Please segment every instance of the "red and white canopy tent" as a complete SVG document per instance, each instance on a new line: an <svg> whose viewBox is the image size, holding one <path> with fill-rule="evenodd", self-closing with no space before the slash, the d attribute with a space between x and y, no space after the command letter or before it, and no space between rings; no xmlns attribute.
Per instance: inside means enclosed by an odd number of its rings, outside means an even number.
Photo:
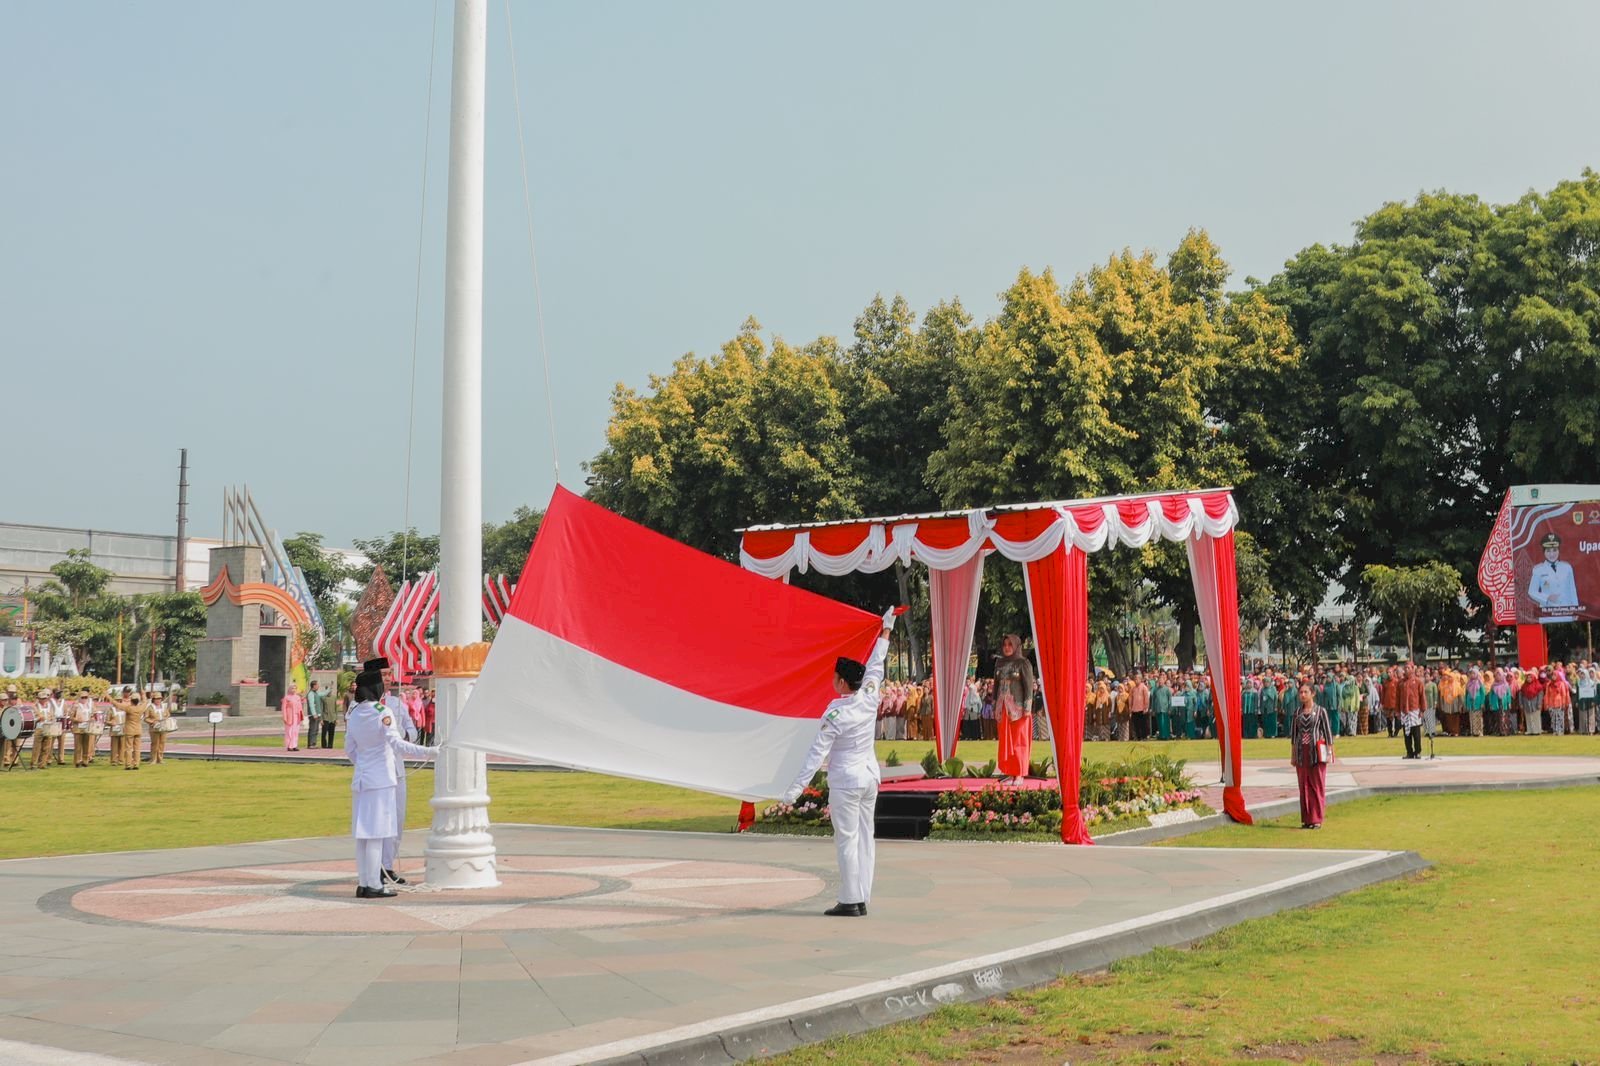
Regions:
<svg viewBox="0 0 1600 1066"><path fill-rule="evenodd" d="M1140 547L1158 538L1186 543L1215 697L1215 719L1222 759L1225 812L1236 821L1250 823L1240 790L1241 676L1238 604L1233 531L1239 517L1229 489L1209 489L1058 502L1035 503L833 522L754 526L741 531L741 563L748 571L783 580L794 570L838 576L853 572L876 573L899 563L921 562L929 567L934 649L935 727L942 759L955 752L960 698L972 647L984 557L994 552L1023 565L1041 682L1060 781L1063 807L1062 838L1065 843L1092 844L1077 805L1089 663L1087 554L1120 545Z"/></svg>

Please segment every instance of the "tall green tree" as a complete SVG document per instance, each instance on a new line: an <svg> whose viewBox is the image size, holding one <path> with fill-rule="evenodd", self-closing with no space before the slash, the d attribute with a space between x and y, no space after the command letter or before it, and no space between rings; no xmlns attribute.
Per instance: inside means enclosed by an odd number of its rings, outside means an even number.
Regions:
<svg viewBox="0 0 1600 1066"><path fill-rule="evenodd" d="M340 557L325 550L322 545L323 534L303 531L293 537L285 539L283 543L291 564L299 568L303 574L310 592L325 623L330 617L339 598L341 586L349 575L348 569Z"/></svg>
<svg viewBox="0 0 1600 1066"><path fill-rule="evenodd" d="M827 338L802 348L762 338L759 324L751 318L713 359L686 354L665 377L653 376L645 394L620 385L614 392L605 448L588 465L591 500L705 551L731 558L737 549L736 528L764 522L828 519L859 515L856 474L846 435L843 402L837 385L840 354Z"/></svg>
<svg viewBox="0 0 1600 1066"><path fill-rule="evenodd" d="M53 645L64 645L72 649L81 671L109 677L117 658L118 617L125 607L123 599L107 592L112 577L111 572L92 563L88 550L73 550L51 567L52 579L31 591L30 598L33 614L30 624L38 638Z"/></svg>
<svg viewBox="0 0 1600 1066"><path fill-rule="evenodd" d="M1408 661L1415 661L1415 647L1419 623L1428 613L1442 611L1453 605L1463 591L1459 576L1453 566L1436 559L1420 565L1394 567L1383 565L1367 565L1362 572L1362 580L1366 588L1368 600L1381 615L1404 630L1406 640Z"/></svg>
<svg viewBox="0 0 1600 1066"><path fill-rule="evenodd" d="M1234 484L1249 528L1258 475L1264 511L1282 515L1270 495L1296 474L1294 426L1262 413L1262 404L1300 365L1300 350L1282 316L1256 294L1226 295L1227 265L1204 231L1190 231L1164 266L1151 254L1121 253L1060 289L1051 275L1022 272L972 351L958 363L943 447L929 459L932 476L952 506L1005 499L1055 499ZM1149 583L1179 619L1179 660L1193 659L1198 621L1186 559L1178 545L1156 545L1139 552L1108 552L1094 558L1091 571L1091 622L1114 666L1127 667L1125 633ZM1262 563L1241 570L1248 582L1272 573L1275 549L1288 546L1302 523L1284 523L1283 533L1240 544L1240 552L1262 552ZM1243 591L1263 603L1270 591L1251 587Z"/></svg>
<svg viewBox="0 0 1600 1066"><path fill-rule="evenodd" d="M370 581L374 566L380 564L397 587L404 574L404 580L414 580L417 576L438 569L440 542L438 534L422 535L413 527L406 533L397 531L369 539L354 539L354 546L367 557L368 562L351 570L350 575L363 585Z"/></svg>
<svg viewBox="0 0 1600 1066"><path fill-rule="evenodd" d="M520 574L544 516L544 512L525 506L517 508L510 519L501 524L485 523L483 529L482 553L484 574L490 576L505 574L514 583Z"/></svg>

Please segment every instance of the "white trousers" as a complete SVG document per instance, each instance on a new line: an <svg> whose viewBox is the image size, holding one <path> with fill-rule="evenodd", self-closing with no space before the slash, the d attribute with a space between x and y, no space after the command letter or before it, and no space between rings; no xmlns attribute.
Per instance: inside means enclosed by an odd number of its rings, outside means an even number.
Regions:
<svg viewBox="0 0 1600 1066"><path fill-rule="evenodd" d="M878 787L876 782L863 789L829 788L830 819L832 824L841 879L839 903L870 903L875 861L874 818Z"/></svg>
<svg viewBox="0 0 1600 1066"><path fill-rule="evenodd" d="M394 836L383 840L382 857L382 865L384 869L395 871L401 832L403 834L407 802L406 769L402 761L396 787L396 831Z"/></svg>
<svg viewBox="0 0 1600 1066"><path fill-rule="evenodd" d="M356 846L356 857L359 885L370 888L381 888L381 853L385 840L376 838L366 839L359 838L355 840Z"/></svg>

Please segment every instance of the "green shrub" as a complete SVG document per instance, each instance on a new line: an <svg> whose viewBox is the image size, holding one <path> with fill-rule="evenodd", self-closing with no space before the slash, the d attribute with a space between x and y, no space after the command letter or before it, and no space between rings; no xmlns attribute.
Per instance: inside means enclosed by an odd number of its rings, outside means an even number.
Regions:
<svg viewBox="0 0 1600 1066"><path fill-rule="evenodd" d="M901 760L897 750L891 749L885 760L885 765L889 767L897 767L901 765Z"/></svg>
<svg viewBox="0 0 1600 1066"><path fill-rule="evenodd" d="M113 683L106 679L90 676L45 678L27 677L0 680L0 691L9 686L16 686L20 697L24 701L32 701L45 691L61 690L69 698L75 697L79 691L87 687L95 699L103 699Z"/></svg>

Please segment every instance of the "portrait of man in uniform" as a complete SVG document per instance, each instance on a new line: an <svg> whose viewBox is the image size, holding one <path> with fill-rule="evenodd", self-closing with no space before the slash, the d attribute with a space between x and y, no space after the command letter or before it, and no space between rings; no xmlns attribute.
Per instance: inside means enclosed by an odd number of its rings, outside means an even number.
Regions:
<svg viewBox="0 0 1600 1066"><path fill-rule="evenodd" d="M1542 622L1566 622L1576 620L1576 614L1553 616L1549 613L1564 608L1576 609L1579 605L1573 568L1571 564L1560 559L1561 539L1553 532L1547 534L1540 542L1544 559L1532 568L1527 594L1540 608Z"/></svg>

